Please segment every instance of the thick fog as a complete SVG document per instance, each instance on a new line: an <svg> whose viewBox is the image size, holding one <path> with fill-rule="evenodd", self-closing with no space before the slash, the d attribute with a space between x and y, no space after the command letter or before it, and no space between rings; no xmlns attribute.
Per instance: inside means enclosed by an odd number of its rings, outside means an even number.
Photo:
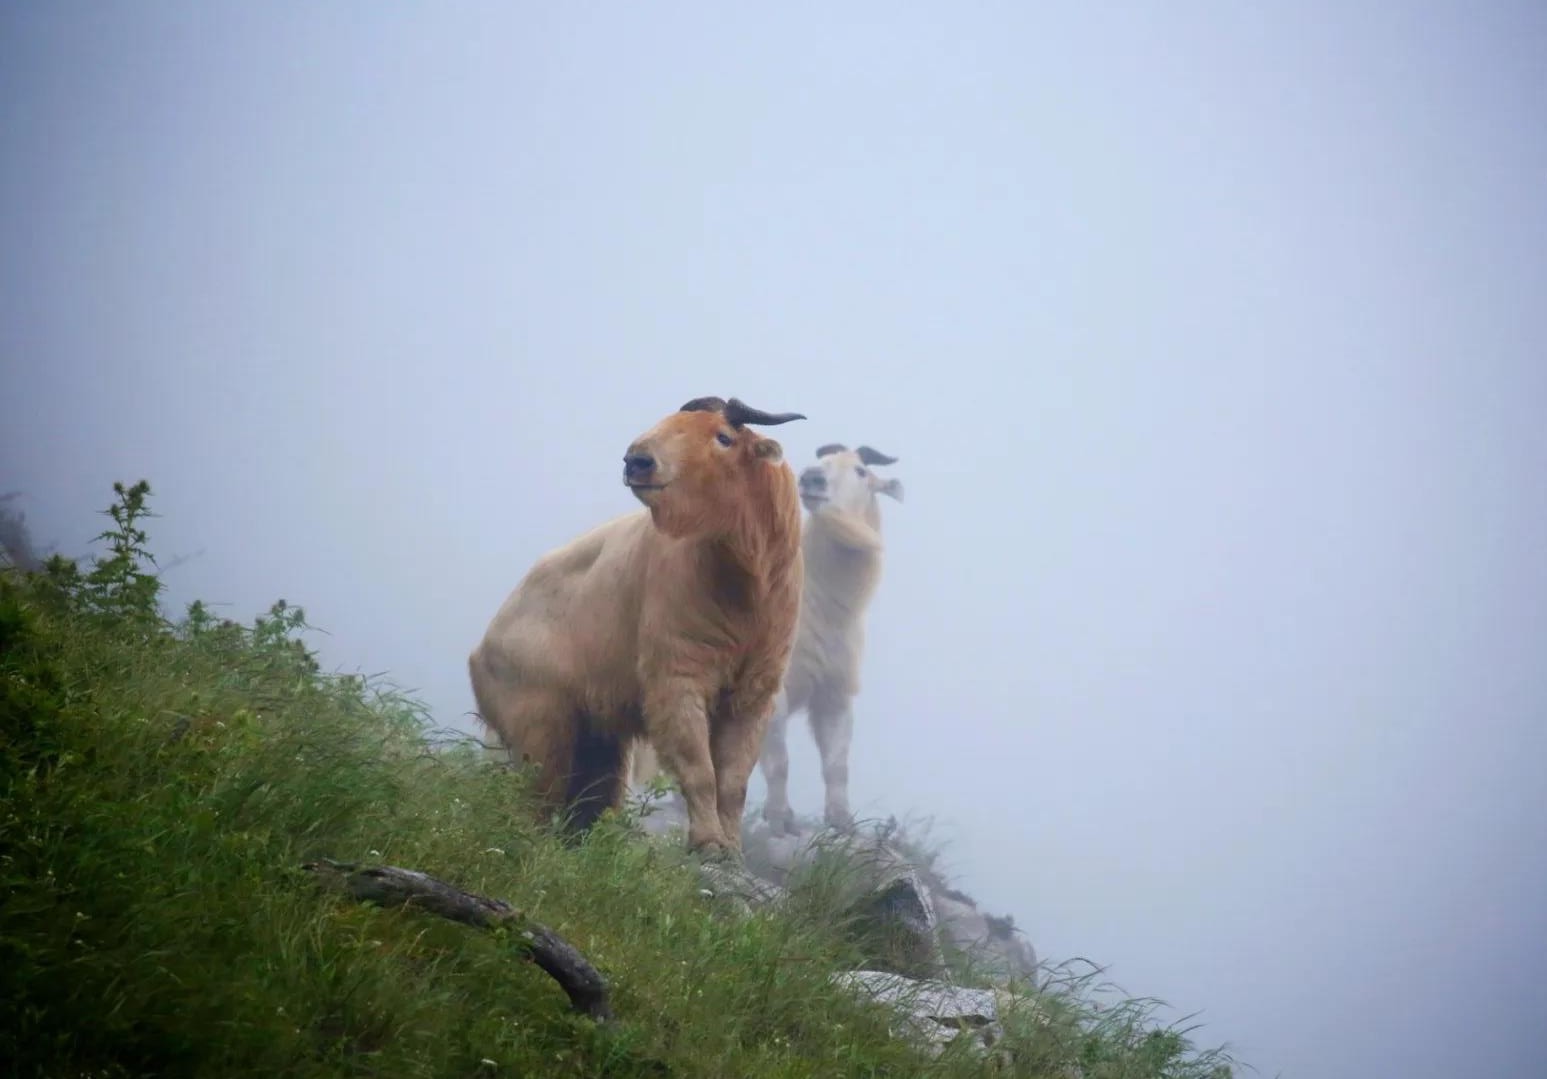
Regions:
<svg viewBox="0 0 1547 1079"><path fill-rule="evenodd" d="M190 557L165 577L175 605L202 596L245 621L280 597L305 607L327 666L386 674L473 731L465 658L503 598L539 554L635 504L619 480L627 442L687 399L711 393L810 418L772 430L797 468L832 440L895 453L907 501L883 504L887 571L873 607L851 767L857 813L933 818L960 887L1016 919L1045 958L1097 958L1123 988L1202 1013L1204 1044L1226 1040L1266 1074L1312 1077L1527 1075L1547 1056L1542 972L1547 966L1547 355L1547 10L1536 4L1089 5L1061 13L1028 5L285 5L12 3L0 15L0 490L15 490L39 540L84 553L116 479L152 481L155 550ZM794 808L821 811L815 751L802 719L791 727Z"/></svg>

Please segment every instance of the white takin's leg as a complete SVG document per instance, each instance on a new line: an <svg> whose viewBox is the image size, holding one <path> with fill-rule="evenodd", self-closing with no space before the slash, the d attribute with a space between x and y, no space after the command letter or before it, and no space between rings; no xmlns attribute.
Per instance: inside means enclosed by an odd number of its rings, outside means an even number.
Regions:
<svg viewBox="0 0 1547 1079"><path fill-rule="evenodd" d="M764 736L759 763L767 788L763 817L774 833L796 834L794 815L788 801L789 756L787 742L787 733L789 717L786 707L787 697L782 692L776 700L775 708Z"/></svg>
<svg viewBox="0 0 1547 1079"><path fill-rule="evenodd" d="M788 799L789 758L787 736L789 717L795 709L790 706L789 688L786 684L777 695L762 744L759 766L764 775L767 791L763 813L764 819L775 833L796 834L795 818Z"/></svg>
<svg viewBox="0 0 1547 1079"><path fill-rule="evenodd" d="M820 755L826 796L824 818L828 826L841 830L852 828L853 819L850 811L848 785L849 775L848 762L853 726L852 701L845 693L819 690L813 697L809 710L809 719Z"/></svg>

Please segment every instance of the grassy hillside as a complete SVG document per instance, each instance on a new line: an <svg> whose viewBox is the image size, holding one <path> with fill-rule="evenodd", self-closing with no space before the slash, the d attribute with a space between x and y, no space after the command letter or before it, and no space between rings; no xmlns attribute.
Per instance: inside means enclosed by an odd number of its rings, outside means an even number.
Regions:
<svg viewBox="0 0 1547 1079"><path fill-rule="evenodd" d="M0 1053L23 1076L255 1075L316 1076L948 1076L985 1074L987 1065L961 1053L930 1061L888 1031L888 1014L827 983L833 971L866 966L865 944L834 911L820 909L818 884L783 912L730 918L707 907L686 857L672 845L641 840L627 816L606 819L580 844L567 845L531 822L522 774L494 766L467 744L435 744L423 707L382 687L322 673L299 640L303 612L280 603L249 627L216 620L197 604L176 622L163 618L141 527L148 488L119 488L100 556L86 569L56 559L42 574L0 570ZM514 904L571 940L609 979L616 1021L601 1026L573 1014L559 986L526 961L517 939L471 930L424 914L364 906L322 890L300 864L321 857L412 867ZM1142 1077L1226 1075L1220 1055L1196 1053L1182 1032L1153 1028L1147 1006L1132 1002L1098 1010L1081 990L1045 993L1042 1021L1007 1020L1015 1075Z"/></svg>

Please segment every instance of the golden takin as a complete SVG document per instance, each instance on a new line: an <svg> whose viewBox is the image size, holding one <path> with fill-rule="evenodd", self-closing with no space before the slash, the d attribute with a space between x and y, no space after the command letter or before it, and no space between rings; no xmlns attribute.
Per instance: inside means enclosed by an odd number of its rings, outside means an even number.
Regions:
<svg viewBox="0 0 1547 1079"><path fill-rule="evenodd" d="M766 414L732 398L705 397L690 401L633 441L623 458L623 481L646 509L610 520L540 558L501 606L468 663L480 718L499 736L514 760L533 763L544 814L561 813L576 833L623 800L636 740L647 736L662 764L677 781L688 811L688 848L711 855L738 854L747 787L793 645L803 580L800 508L795 479L778 442L749 429L806 418L798 413Z"/></svg>

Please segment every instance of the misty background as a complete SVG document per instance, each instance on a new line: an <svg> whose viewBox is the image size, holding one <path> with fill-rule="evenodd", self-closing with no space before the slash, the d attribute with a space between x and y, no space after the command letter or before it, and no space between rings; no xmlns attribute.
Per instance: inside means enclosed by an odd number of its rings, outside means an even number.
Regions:
<svg viewBox="0 0 1547 1079"><path fill-rule="evenodd" d="M630 439L691 397L715 393L811 417L773 432L798 470L823 442L867 443L895 456L908 501L883 504L887 570L872 610L851 767L856 813L932 818L958 883L991 910L1011 912L1045 959L1095 958L1124 989L1202 1012L1204 1046L1225 1040L1267 1076L1535 1075L1547 1052L1547 789L1547 356L1547 8L1537 4L776 5L234 4L8 4L0 16L0 490L17 490L37 540L83 554L117 479L152 481L153 550L197 555L166 575L172 605L202 597L245 622L280 596L305 608L326 667L385 674L426 699L440 722L475 732L464 660L501 601L539 554L635 504L619 480ZM816 756L802 718L791 727L795 810L820 812Z"/></svg>

